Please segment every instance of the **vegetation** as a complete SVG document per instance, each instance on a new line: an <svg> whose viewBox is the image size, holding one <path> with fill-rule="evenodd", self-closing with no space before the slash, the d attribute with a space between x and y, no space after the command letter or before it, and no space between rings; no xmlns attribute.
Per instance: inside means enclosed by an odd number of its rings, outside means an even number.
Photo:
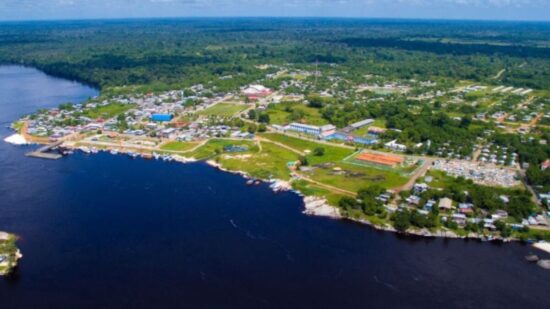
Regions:
<svg viewBox="0 0 550 309"><path fill-rule="evenodd" d="M248 107L246 105L238 104L224 103L220 103L198 113L200 114L225 117L230 117L242 111Z"/></svg>

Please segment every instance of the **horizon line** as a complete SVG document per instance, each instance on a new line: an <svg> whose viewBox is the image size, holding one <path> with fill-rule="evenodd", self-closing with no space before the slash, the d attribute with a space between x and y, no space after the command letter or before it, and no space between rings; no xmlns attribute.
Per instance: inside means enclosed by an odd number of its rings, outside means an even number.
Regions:
<svg viewBox="0 0 550 309"><path fill-rule="evenodd" d="M53 18L31 19L0 19L0 23L52 22L66 22L89 21L105 21L138 20L165 20L170 19L174 20L181 19L265 19L293 19L297 20L304 19L331 19L354 20L384 20L388 21L392 20L397 21L401 20L406 21L440 21L463 22L505 22L528 23L550 23L550 20L526 19L489 19L467 18L442 18L420 17L384 17L336 16L286 16L250 15L236 15L232 16L214 15L205 15L201 16L168 16L116 17L94 17L72 18Z"/></svg>

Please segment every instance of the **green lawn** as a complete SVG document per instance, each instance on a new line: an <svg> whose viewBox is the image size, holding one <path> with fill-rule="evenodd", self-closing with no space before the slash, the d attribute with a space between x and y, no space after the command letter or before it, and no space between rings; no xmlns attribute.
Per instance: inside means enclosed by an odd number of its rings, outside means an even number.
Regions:
<svg viewBox="0 0 550 309"><path fill-rule="evenodd" d="M406 183L408 179L394 172L380 170L372 168L362 167L345 164L337 164L329 168L315 168L313 171L306 175L312 179L326 184L351 191L356 192L360 189L365 188L371 185L376 184L388 189L394 188L402 185ZM334 167L338 167L342 170L338 172L334 171Z"/></svg>
<svg viewBox="0 0 550 309"><path fill-rule="evenodd" d="M270 178L270 177L279 179L288 180L290 177L290 172L287 167L287 163L298 159L299 156L290 151L270 143L261 143L262 147L262 151L253 155L252 157L245 159L220 159L223 166L231 170L238 170L246 172L252 176L264 179Z"/></svg>
<svg viewBox="0 0 550 309"><path fill-rule="evenodd" d="M212 158L216 155L216 151L222 154L224 146L235 145L247 146L249 149L247 153L251 153L259 151L253 141L239 141L216 139L214 139L209 141L204 145L200 147L192 152L191 152L186 155L193 157L198 160L203 160Z"/></svg>
<svg viewBox="0 0 550 309"><path fill-rule="evenodd" d="M354 150L346 148L336 146L332 146L302 139L281 134L273 133L267 133L262 135L265 138L277 142L281 143L299 151L303 152L307 150L311 151L312 154L308 155L308 160L310 164L317 164L327 162L338 162L342 160L346 157L352 154ZM313 155L314 149L319 147L324 148L325 152L324 156L317 156Z"/></svg>
<svg viewBox="0 0 550 309"><path fill-rule="evenodd" d="M103 106L98 106L94 108L86 110L84 113L85 116L93 119L100 118L109 119L119 115L135 107L135 104L128 104L113 103Z"/></svg>
<svg viewBox="0 0 550 309"><path fill-rule="evenodd" d="M199 112L199 114L204 115L208 115L226 117L230 117L244 110L249 106L241 104L220 103Z"/></svg>
<svg viewBox="0 0 550 309"><path fill-rule="evenodd" d="M291 122L300 122L309 124L314 125L323 125L328 124L328 121L323 118L319 110L319 109L309 107L301 103L284 103L280 104L273 104L268 108L267 112L270 117L270 123L275 124L287 124ZM304 117L301 119L290 119L291 112L289 112L285 109L290 108L293 110L299 110L303 112Z"/></svg>
<svg viewBox="0 0 550 309"><path fill-rule="evenodd" d="M165 144L160 147L161 150L172 151L186 151L192 149L197 146L198 143L194 142L185 142L176 141L172 142L169 142Z"/></svg>

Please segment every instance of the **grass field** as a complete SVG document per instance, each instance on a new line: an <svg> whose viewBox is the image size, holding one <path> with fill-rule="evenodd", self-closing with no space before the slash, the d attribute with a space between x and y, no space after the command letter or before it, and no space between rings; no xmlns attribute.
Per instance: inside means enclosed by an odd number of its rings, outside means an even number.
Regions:
<svg viewBox="0 0 550 309"><path fill-rule="evenodd" d="M312 108L305 105L301 103L285 103L281 104L271 105L267 111L267 112L270 117L270 122L273 124L286 124L292 122L301 122L313 125L323 125L328 124L328 121L324 119L320 113L319 109ZM303 112L304 116L302 119L298 119L292 120L290 118L291 113L286 110L286 108L290 108L294 110L299 110Z"/></svg>
<svg viewBox="0 0 550 309"><path fill-rule="evenodd" d="M194 142L183 142L175 141L173 142L169 142L165 144L160 147L161 150L172 151L187 151L191 149L192 149L198 145L198 143Z"/></svg>
<svg viewBox="0 0 550 309"><path fill-rule="evenodd" d="M290 151L270 143L261 143L262 147L262 151L249 158L243 159L220 159L223 166L229 169L243 171L249 173L251 176L264 179L275 178L285 180L290 179L290 172L287 167L287 163L290 161L295 161L298 159L298 155Z"/></svg>
<svg viewBox="0 0 550 309"><path fill-rule="evenodd" d="M223 153L224 146L235 145L243 146L247 146L249 150L244 153L251 153L259 151L257 147L253 141L239 141L216 139L214 139L209 141L204 145L186 155L191 156L198 160L203 160L207 159L212 158L218 154L216 153Z"/></svg>
<svg viewBox="0 0 550 309"><path fill-rule="evenodd" d="M220 103L199 112L199 114L204 115L208 115L225 117L229 117L233 116L238 113L243 111L248 107L247 105L237 104L224 103Z"/></svg>
<svg viewBox="0 0 550 309"><path fill-rule="evenodd" d="M100 118L109 119L119 115L135 107L135 105L131 104L126 104L113 103L103 106L99 106L85 111L84 114L86 116L93 119Z"/></svg>
<svg viewBox="0 0 550 309"><path fill-rule="evenodd" d="M324 144L306 140L281 134L273 133L266 133L261 136L265 138L288 146L299 151L303 152L307 150L313 152L315 148L319 147L324 148L325 152L324 156L319 156L309 155L308 160L310 164L317 164L327 162L338 162L342 160L346 157L352 154L354 150L346 148L336 146L332 146Z"/></svg>
<svg viewBox="0 0 550 309"><path fill-rule="evenodd" d="M394 188L402 185L406 183L408 179L399 175L398 173L371 168L355 166L347 164L335 164L334 166L323 168L316 168L306 176L316 181L350 191L356 192L360 189L365 188L371 185L376 184L388 189ZM335 168L339 168L339 171L335 171Z"/></svg>

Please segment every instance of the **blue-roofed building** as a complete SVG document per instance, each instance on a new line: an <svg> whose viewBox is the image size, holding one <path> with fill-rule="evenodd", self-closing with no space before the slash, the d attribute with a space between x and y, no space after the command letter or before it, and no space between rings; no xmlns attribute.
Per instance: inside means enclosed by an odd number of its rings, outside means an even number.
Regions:
<svg viewBox="0 0 550 309"><path fill-rule="evenodd" d="M172 120L173 116L172 114L154 114L151 116L151 120L153 121L162 122L167 122Z"/></svg>

